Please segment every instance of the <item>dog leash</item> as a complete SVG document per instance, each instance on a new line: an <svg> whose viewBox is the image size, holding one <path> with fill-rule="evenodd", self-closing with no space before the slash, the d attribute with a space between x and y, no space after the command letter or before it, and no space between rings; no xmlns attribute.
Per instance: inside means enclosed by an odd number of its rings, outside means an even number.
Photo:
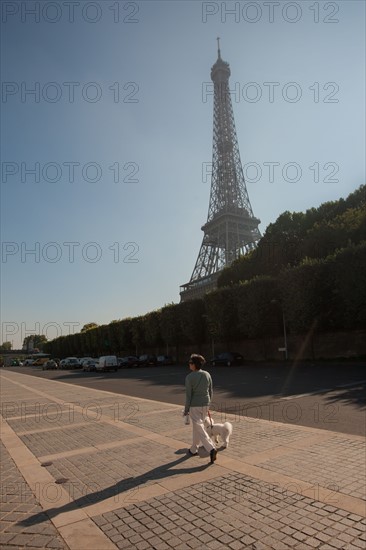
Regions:
<svg viewBox="0 0 366 550"><path fill-rule="evenodd" d="M211 427L211 431L213 427L213 422L209 409L208 412L208 418L209 416Z"/></svg>

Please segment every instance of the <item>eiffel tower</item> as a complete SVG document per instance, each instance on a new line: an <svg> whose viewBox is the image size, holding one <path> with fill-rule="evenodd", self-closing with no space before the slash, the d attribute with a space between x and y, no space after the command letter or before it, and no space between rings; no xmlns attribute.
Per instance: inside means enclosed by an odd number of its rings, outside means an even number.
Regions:
<svg viewBox="0 0 366 550"><path fill-rule="evenodd" d="M214 114L211 189L207 222L201 228L204 234L202 243L190 281L182 286L180 291L181 301L185 301L203 297L207 292L216 288L218 278L223 268L231 265L234 260L254 249L261 236L258 226L261 221L254 217L247 190L240 157L229 87L230 68L228 63L221 59L220 44L218 37L218 58L211 70L211 78L214 84Z"/></svg>

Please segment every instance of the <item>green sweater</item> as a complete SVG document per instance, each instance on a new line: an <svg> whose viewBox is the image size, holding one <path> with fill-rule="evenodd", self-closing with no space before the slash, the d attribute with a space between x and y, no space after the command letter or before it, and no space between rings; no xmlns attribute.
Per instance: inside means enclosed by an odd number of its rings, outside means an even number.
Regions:
<svg viewBox="0 0 366 550"><path fill-rule="evenodd" d="M190 407L208 406L212 400L213 390L212 379L210 374L206 371L200 370L198 371L193 371L187 375L185 382L186 394L185 409L185 413L188 413Z"/></svg>

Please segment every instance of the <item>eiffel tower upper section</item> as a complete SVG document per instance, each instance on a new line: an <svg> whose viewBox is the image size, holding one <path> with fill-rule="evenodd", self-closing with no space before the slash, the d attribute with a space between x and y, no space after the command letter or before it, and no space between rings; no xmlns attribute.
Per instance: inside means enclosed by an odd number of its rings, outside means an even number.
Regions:
<svg viewBox="0 0 366 550"><path fill-rule="evenodd" d="M214 113L212 169L211 189L207 223L201 228L204 233L202 244L198 256L190 281L181 287L181 301L202 297L207 292L215 288L218 277L223 268L230 265L237 258L255 248L258 241L261 237L258 227L260 220L254 217L245 182L240 156L236 132L229 86L230 69L228 63L222 60L218 38L218 58L211 70L211 76L214 86Z"/></svg>

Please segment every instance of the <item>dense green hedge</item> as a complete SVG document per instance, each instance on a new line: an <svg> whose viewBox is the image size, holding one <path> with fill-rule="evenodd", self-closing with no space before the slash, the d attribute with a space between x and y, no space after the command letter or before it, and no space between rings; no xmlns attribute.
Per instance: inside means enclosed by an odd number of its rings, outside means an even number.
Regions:
<svg viewBox="0 0 366 550"><path fill-rule="evenodd" d="M269 225L257 248L249 254L238 259L231 266L224 269L218 280L218 287L224 287L237 284L241 281L249 280L257 276L278 276L281 270L289 266L294 267L301 264L305 258L321 259L333 254L339 249L347 247L350 243L357 244L366 240L366 186L363 185L346 199L325 203L317 209L313 208L304 212L285 212L279 216L275 223Z"/></svg>
<svg viewBox="0 0 366 550"><path fill-rule="evenodd" d="M176 350L182 345L200 346L212 337L217 341L227 345L238 339L282 335L282 312L284 312L289 333L298 334L307 332L366 328L366 241L340 250L324 259L305 259L300 265L283 269L277 277L262 276L231 287L216 290L206 295L204 299L166 306L160 310L151 312L146 315L114 322L73 335L60 337L43 345L46 351L57 357L72 355L95 355L107 353L127 354L132 353L140 354L146 350L172 348Z"/></svg>
<svg viewBox="0 0 366 550"><path fill-rule="evenodd" d="M69 336L63 336L44 344L43 349L56 357L91 355L95 356L110 353L122 355L142 353L146 351L173 350L177 353L180 346L191 345L197 348L213 339L229 347L231 341L248 338L282 335L284 314L289 333L296 334L347 329L366 329L366 186L362 186L345 200L330 202L302 213L284 212L274 224L270 224L257 249L224 270L219 280L219 288L207 294L204 299L169 305L145 315L116 321Z"/></svg>

